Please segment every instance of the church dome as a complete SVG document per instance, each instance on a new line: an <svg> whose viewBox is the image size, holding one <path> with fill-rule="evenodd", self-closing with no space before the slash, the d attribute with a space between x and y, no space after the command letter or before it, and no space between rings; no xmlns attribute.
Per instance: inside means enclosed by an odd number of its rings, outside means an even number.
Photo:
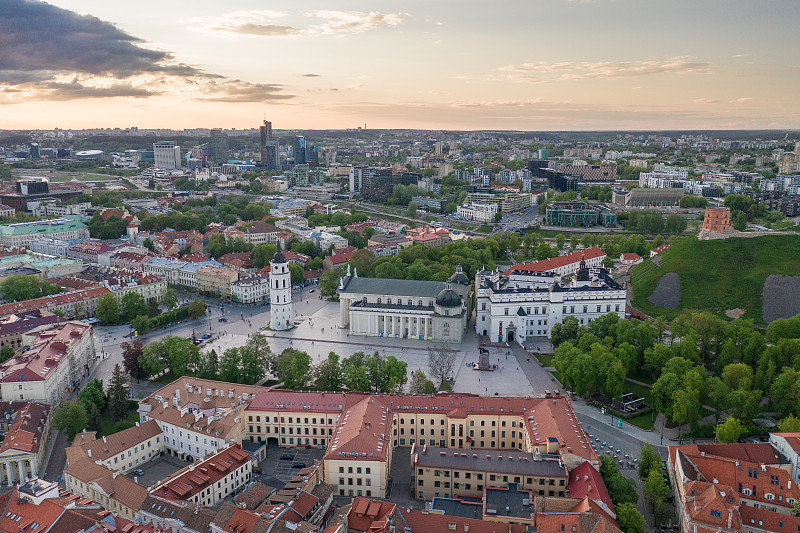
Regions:
<svg viewBox="0 0 800 533"><path fill-rule="evenodd" d="M576 279L579 281L590 281L590 274L584 259L582 258L577 272Z"/></svg>
<svg viewBox="0 0 800 533"><path fill-rule="evenodd" d="M458 265L455 273L449 278L448 282L450 283L464 285L469 285L470 281L466 274L463 273L461 265Z"/></svg>
<svg viewBox="0 0 800 533"><path fill-rule="evenodd" d="M443 307L460 307L462 302L461 303L461 298L448 284L446 288L439 293L436 298L436 305Z"/></svg>
<svg viewBox="0 0 800 533"><path fill-rule="evenodd" d="M286 263L286 260L284 255L281 250L278 250L274 255L274 256L271 262L274 263Z"/></svg>

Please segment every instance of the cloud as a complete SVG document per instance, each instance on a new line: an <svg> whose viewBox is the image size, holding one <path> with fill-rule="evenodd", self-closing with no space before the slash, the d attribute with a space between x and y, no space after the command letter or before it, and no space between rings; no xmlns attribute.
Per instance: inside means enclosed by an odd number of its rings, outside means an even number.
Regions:
<svg viewBox="0 0 800 533"><path fill-rule="evenodd" d="M745 103L750 102L754 99L753 98L747 97L741 97L739 98L733 99L729 101L729 103L734 104L741 104Z"/></svg>
<svg viewBox="0 0 800 533"><path fill-rule="evenodd" d="M178 93L199 92L205 100L228 97L233 101L261 101L287 99L292 96L282 93L280 85L251 83L206 72L196 67L178 62L171 52L147 48L144 40L127 33L108 22L90 15L83 15L37 0L3 0L3 13L0 19L0 90L3 95L2 103L17 103L16 97L32 100L70 100L82 98L105 98L122 97L145 98L162 94L167 87Z"/></svg>
<svg viewBox="0 0 800 533"><path fill-rule="evenodd" d="M710 99L703 97L699 97L701 98L696 98L692 100L693 103L698 104L714 104L719 103L719 101L714 99Z"/></svg>
<svg viewBox="0 0 800 533"><path fill-rule="evenodd" d="M521 81L579 80L586 79L618 79L669 73L674 74L703 73L710 71L711 64L707 62L701 62L688 57L673 57L665 60L578 62L565 61L561 62L538 61L500 67L500 71L509 73L507 77Z"/></svg>
<svg viewBox="0 0 800 533"><path fill-rule="evenodd" d="M196 17L189 20L193 28L202 32L246 35L262 37L291 37L359 33L385 26L399 26L407 15L400 13L391 13L348 11L322 10L303 13L302 17L309 19L323 19L321 23L308 23L301 26L295 26L278 23L278 19L286 17L287 13L269 10L251 10L247 11L237 11L213 17Z"/></svg>
<svg viewBox="0 0 800 533"><path fill-rule="evenodd" d="M321 75L312 73L309 73L305 74L300 75L303 77L312 78L321 77Z"/></svg>

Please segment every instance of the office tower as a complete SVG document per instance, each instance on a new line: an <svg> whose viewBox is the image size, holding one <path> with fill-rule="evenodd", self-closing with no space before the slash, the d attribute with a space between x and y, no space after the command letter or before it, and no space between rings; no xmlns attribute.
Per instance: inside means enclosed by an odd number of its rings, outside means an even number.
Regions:
<svg viewBox="0 0 800 533"><path fill-rule="evenodd" d="M295 165L302 164L306 164L306 141L304 137L299 135L295 137L293 143L293 156Z"/></svg>
<svg viewBox="0 0 800 533"><path fill-rule="evenodd" d="M220 129L211 129L211 137L210 146L211 156L217 165L221 165L227 162L228 159L227 154L228 150L227 135Z"/></svg>
<svg viewBox="0 0 800 533"><path fill-rule="evenodd" d="M159 141L153 144L154 163L156 168L167 170L176 170L182 168L180 147L173 141Z"/></svg>
<svg viewBox="0 0 800 533"><path fill-rule="evenodd" d="M260 154L261 164L268 170L280 170L279 161L279 150L277 141L273 139L272 130L272 126L271 122L264 120L264 124L260 128Z"/></svg>

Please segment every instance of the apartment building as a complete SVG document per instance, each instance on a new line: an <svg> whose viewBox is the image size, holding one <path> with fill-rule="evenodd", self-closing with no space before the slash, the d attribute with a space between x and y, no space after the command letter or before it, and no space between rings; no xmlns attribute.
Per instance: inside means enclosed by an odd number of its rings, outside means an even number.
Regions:
<svg viewBox="0 0 800 533"><path fill-rule="evenodd" d="M266 243L278 245L279 244L278 237L282 230L274 225L263 221L260 221L255 224L247 228L244 232L244 238L245 242L256 245ZM302 214L306 214L304 210Z"/></svg>
<svg viewBox="0 0 800 533"><path fill-rule="evenodd" d="M599 248L595 247L590 247L579 252L575 252L548 259L516 264L502 273L507 276L515 274L536 273L550 273L555 274L561 277L575 275L579 269L582 260L587 268L596 268L601 267L603 259L607 257L606 253Z"/></svg>
<svg viewBox="0 0 800 533"><path fill-rule="evenodd" d="M22 348L23 335L51 327L64 319L47 311L37 309L23 313L6 315L0 318L0 347L8 346L17 351Z"/></svg>
<svg viewBox="0 0 800 533"><path fill-rule="evenodd" d="M95 357L94 333L91 326L83 322L70 321L31 335L26 344L30 346L26 351L0 364L0 391L5 401L35 401L58 405L71 393L83 377L87 376L90 363Z"/></svg>
<svg viewBox="0 0 800 533"><path fill-rule="evenodd" d="M563 497L567 494L568 471L557 455L544 456L540 453L530 453L489 450L477 450L449 449L425 445L413 444L411 450L412 483L417 498L430 501L435 497L469 496L478 497L482 496L485 487L504 488L510 483L515 483L520 489L530 491L534 494ZM486 433L488 428L480 431Z"/></svg>
<svg viewBox="0 0 800 533"><path fill-rule="evenodd" d="M231 283L231 293L236 302L247 304L254 304L262 302L269 303L270 299L269 292L269 274L265 273L243 278Z"/></svg>
<svg viewBox="0 0 800 533"><path fill-rule="evenodd" d="M196 271L196 289L202 293L207 293L219 295L222 297L230 298L232 294L232 284L239 280L239 272L233 269L218 267L205 266L200 268Z"/></svg>
<svg viewBox="0 0 800 533"><path fill-rule="evenodd" d="M99 263L98 256L109 252L113 250L113 248L104 242L95 240L87 240L71 245L67 248L66 256L77 259L82 261L95 264Z"/></svg>
<svg viewBox="0 0 800 533"><path fill-rule="evenodd" d="M119 251L110 256L110 267L125 270L136 271L140 272L144 270L143 265L152 258L152 256L135 252Z"/></svg>
<svg viewBox="0 0 800 533"><path fill-rule="evenodd" d="M72 291L56 295L0 305L0 317L14 314L18 315L39 310L50 312L61 311L67 318L78 319L93 317L99 298L103 295L111 292L107 287L97 287L88 289Z"/></svg>
<svg viewBox="0 0 800 533"><path fill-rule="evenodd" d="M135 426L107 436L97 437L96 432L85 430L75 436L71 446L66 448L67 466L85 459L91 460L114 471L126 473L138 468L161 454L165 450L164 439L160 426L153 420L142 423L137 422Z"/></svg>
<svg viewBox="0 0 800 533"><path fill-rule="evenodd" d="M164 530L169 530L173 533L207 533L217 513L212 509L185 501L174 501L158 498L150 494L146 498L138 513L142 522Z"/></svg>
<svg viewBox="0 0 800 533"><path fill-rule="evenodd" d="M113 471L105 466L100 465L87 457L70 464L63 472L63 479L66 489L91 499L103 506L105 509L130 520L137 520L139 511L148 495L147 489L133 480L117 471Z"/></svg>
<svg viewBox="0 0 800 533"><path fill-rule="evenodd" d="M241 445L237 443L220 450L200 461L190 465L161 480L150 492L154 497L172 501L184 501L210 507L230 496L251 481L253 462L251 456L246 452L242 450Z"/></svg>

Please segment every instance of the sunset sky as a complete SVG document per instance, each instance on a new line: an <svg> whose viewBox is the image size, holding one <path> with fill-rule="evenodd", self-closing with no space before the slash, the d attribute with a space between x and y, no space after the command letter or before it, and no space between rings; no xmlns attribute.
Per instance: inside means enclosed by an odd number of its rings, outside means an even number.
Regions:
<svg viewBox="0 0 800 533"><path fill-rule="evenodd" d="M48 3L19 0L0 0L0 129L119 127L257 127L265 115L277 129L349 128L364 125L375 128L573 130L598 129L651 129L800 128L800 0L376 0L279 2L267 0L190 1L178 0L54 0Z"/></svg>

